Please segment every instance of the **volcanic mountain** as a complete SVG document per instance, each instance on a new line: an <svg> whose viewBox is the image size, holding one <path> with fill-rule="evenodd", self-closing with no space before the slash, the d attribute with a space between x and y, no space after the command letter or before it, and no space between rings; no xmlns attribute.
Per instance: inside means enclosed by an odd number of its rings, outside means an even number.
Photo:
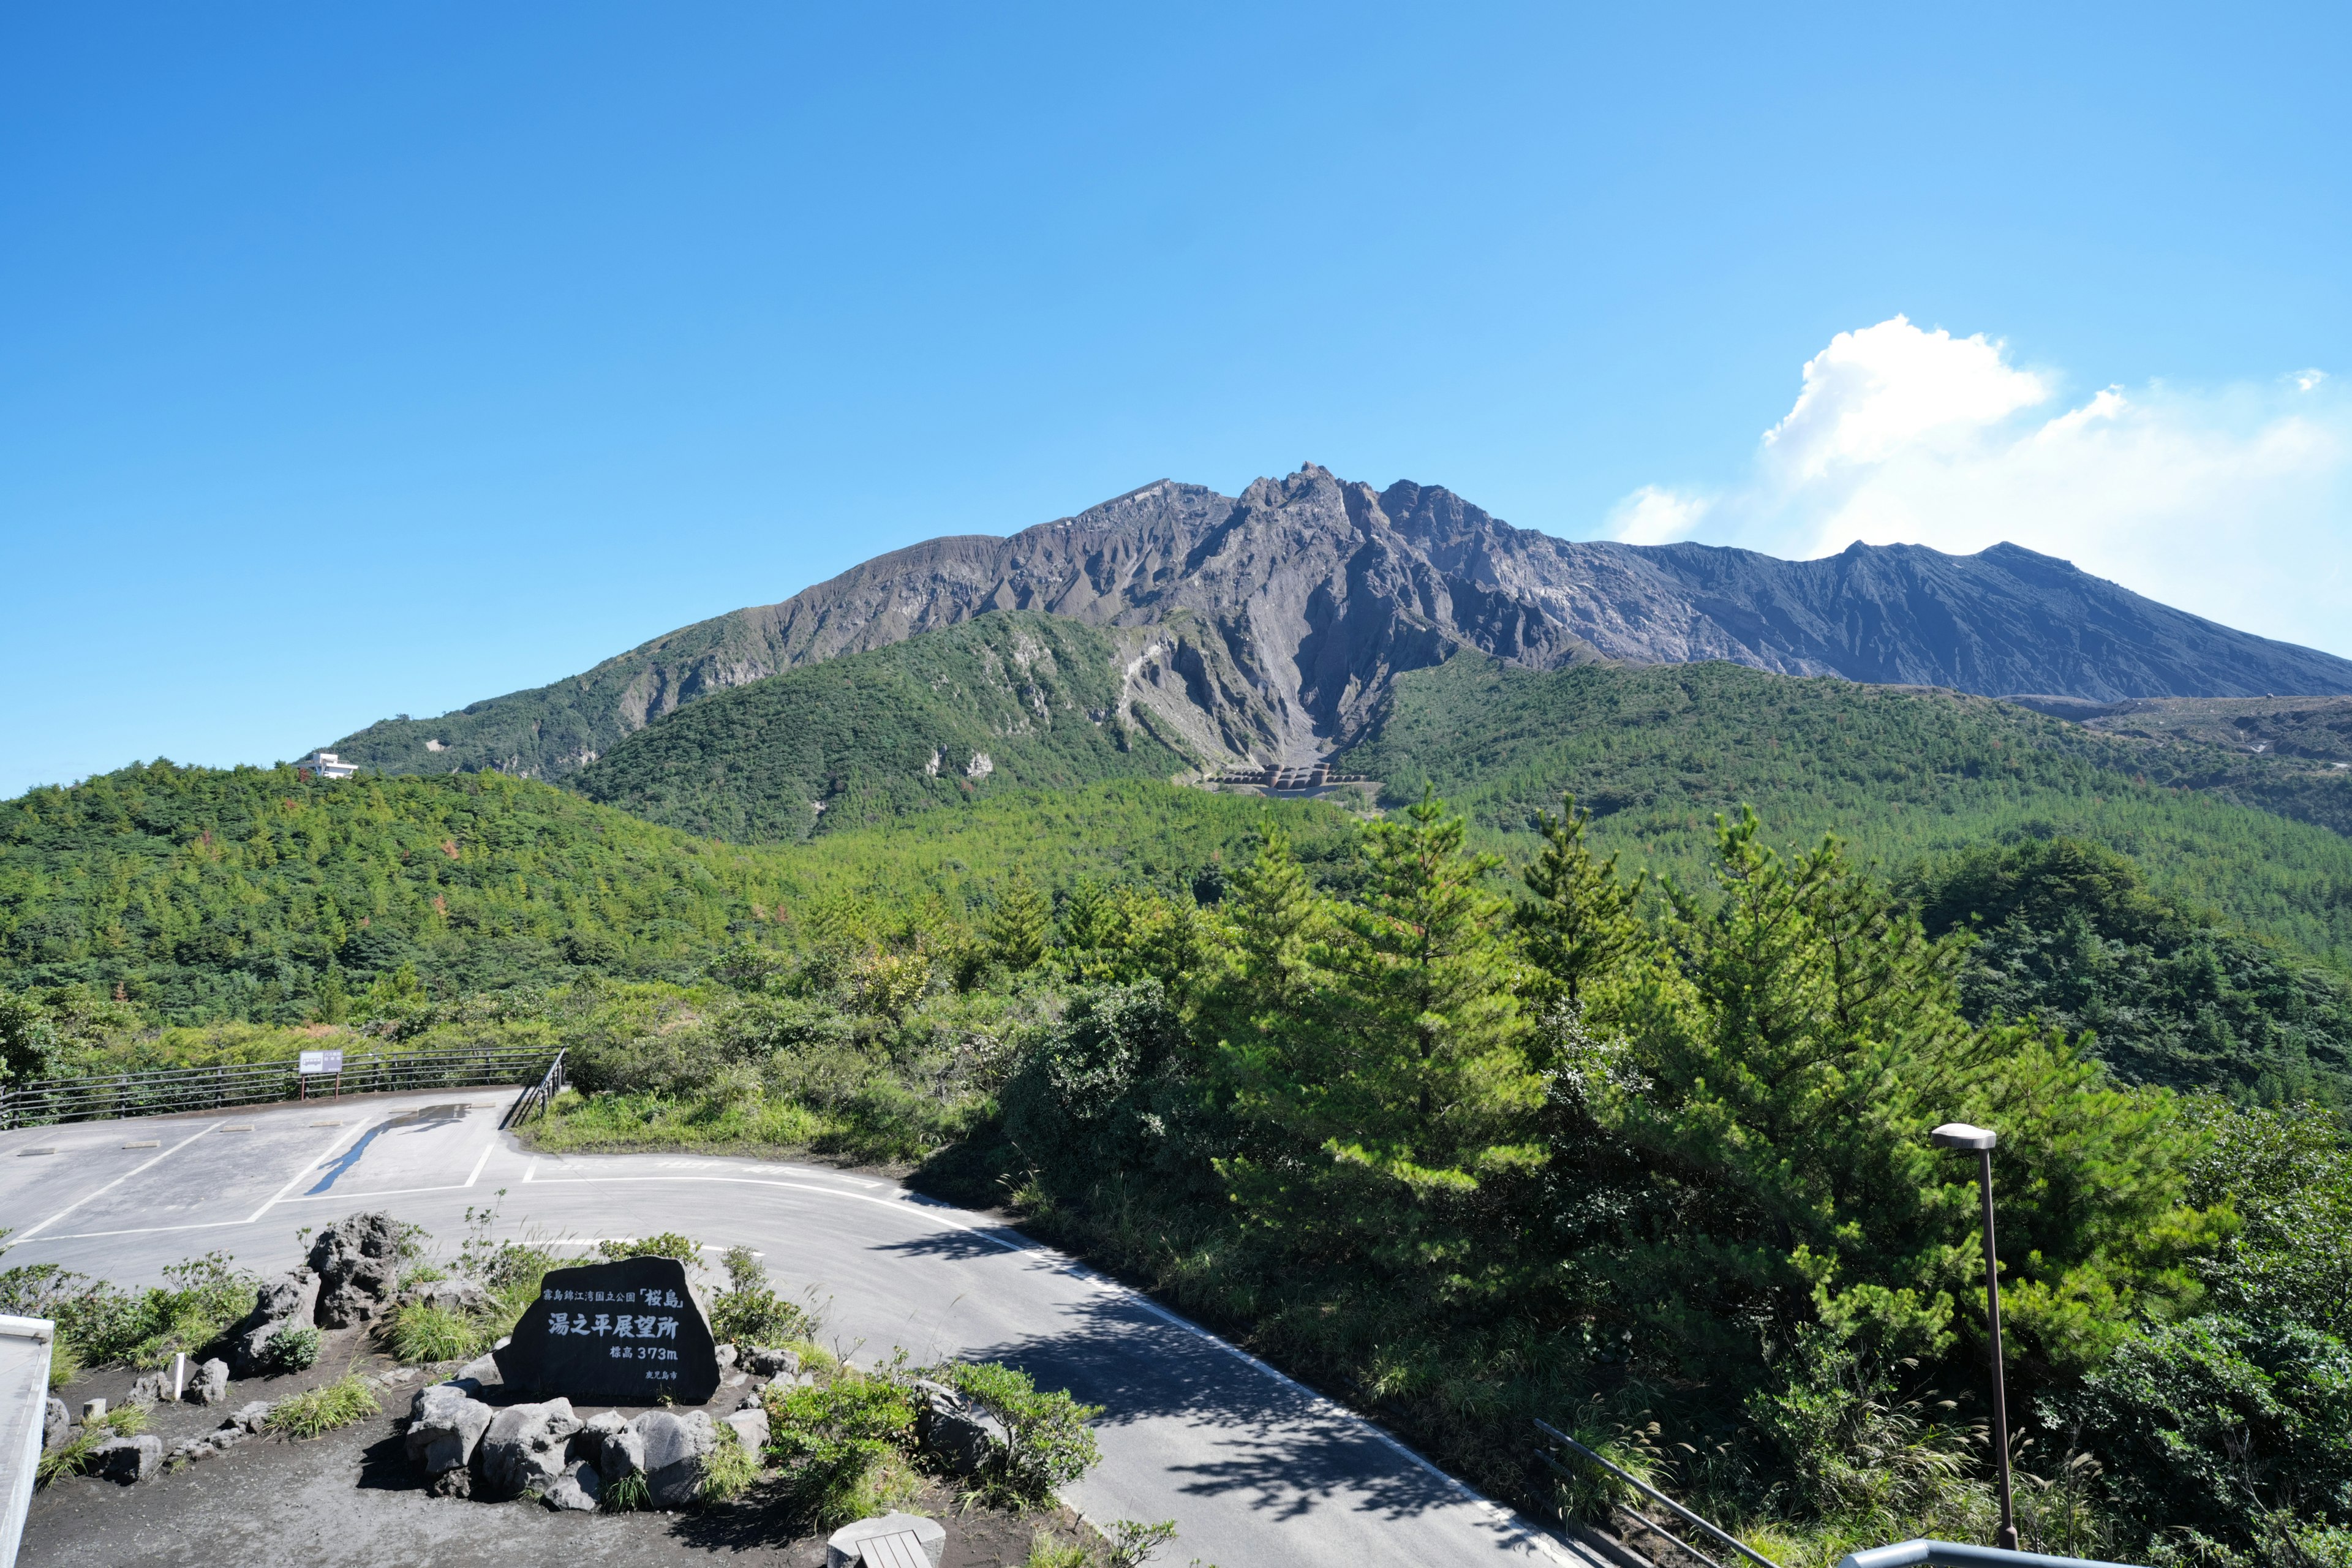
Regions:
<svg viewBox="0 0 2352 1568"><path fill-rule="evenodd" d="M2352 693L2352 661L2218 626L2011 543L1961 557L1915 545L1853 546L1834 556L1798 563L1723 547L1565 541L1507 524L1445 489L1402 481L1378 491L1310 464L1285 479L1259 479L1236 498L1166 479L1012 536L951 535L889 552L772 605L738 610L665 635L572 678L425 721L384 720L333 745L348 760L398 773L489 768L551 778L572 773L649 721L712 692L1003 609L1041 612L1127 631L1128 679L1198 712L1189 728L1206 750L1286 764L1319 757L1368 733L1394 678L1470 647L1521 668L1727 660L1777 672L2089 700Z"/></svg>

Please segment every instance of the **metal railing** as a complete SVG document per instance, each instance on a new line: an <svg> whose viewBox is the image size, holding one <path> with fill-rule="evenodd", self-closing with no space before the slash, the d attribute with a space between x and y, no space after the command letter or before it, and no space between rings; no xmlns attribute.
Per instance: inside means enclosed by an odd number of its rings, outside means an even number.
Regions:
<svg viewBox="0 0 2352 1568"><path fill-rule="evenodd" d="M0 1131L64 1122L162 1114L280 1101L334 1093L351 1094L539 1082L544 1084L547 1073L559 1073L562 1057L542 1073L547 1055L535 1047L386 1051L346 1057L340 1075L310 1075L308 1086L295 1058L269 1062L35 1079L0 1089Z"/></svg>
<svg viewBox="0 0 2352 1568"><path fill-rule="evenodd" d="M2126 1568L2107 1563L1969 1544L1917 1539L1853 1553L1841 1560L1838 1568Z"/></svg>
<svg viewBox="0 0 2352 1568"><path fill-rule="evenodd" d="M501 1124L509 1127L516 1126L531 1115L545 1115L553 1100L566 1087L564 1050L559 1050L541 1079L520 1097Z"/></svg>
<svg viewBox="0 0 2352 1568"><path fill-rule="evenodd" d="M1983 1546L1916 1539L1848 1554L1836 1568L2131 1568L2127 1565ZM1582 1444L1539 1419L1533 1423L1544 1436L1573 1451L1577 1456L1639 1490L1691 1527L1736 1552L1757 1568L1779 1568L1776 1564L1696 1513ZM1710 1568L1719 1568L1711 1559L1641 1512L1621 1503L1618 1507L1654 1536ZM1573 1479L1570 1470L1538 1447L1535 1456L1562 1479Z"/></svg>
<svg viewBox="0 0 2352 1568"><path fill-rule="evenodd" d="M1545 1436L1573 1451L1577 1456L1638 1489L1688 1525L1739 1554L1757 1568L1780 1568L1775 1564L1722 1530L1570 1436L1538 1418L1533 1424ZM1714 1560L1634 1509L1622 1503L1617 1506L1658 1538L1673 1545L1708 1568L1720 1568ZM1561 1478L1573 1479L1571 1471L1538 1447L1535 1456ZM1900 1568L1904 1565L1873 1563L1864 1568ZM1849 1561L1839 1568L1854 1568Z"/></svg>

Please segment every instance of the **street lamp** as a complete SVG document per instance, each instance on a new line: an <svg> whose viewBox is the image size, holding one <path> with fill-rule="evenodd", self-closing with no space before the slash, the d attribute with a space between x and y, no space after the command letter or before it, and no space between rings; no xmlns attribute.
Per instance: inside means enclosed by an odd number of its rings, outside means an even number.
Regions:
<svg viewBox="0 0 2352 1568"><path fill-rule="evenodd" d="M2015 1551L2020 1543L2014 1522L2009 1457L1992 1191L1992 1153L1998 1140L1994 1131L1957 1121L1936 1127L1930 1133L1931 1143L1938 1149L1974 1152L1979 1155L1990 1351L1993 1394L1993 1442L1996 1457L2000 1517L1996 1543L2000 1549Z"/></svg>

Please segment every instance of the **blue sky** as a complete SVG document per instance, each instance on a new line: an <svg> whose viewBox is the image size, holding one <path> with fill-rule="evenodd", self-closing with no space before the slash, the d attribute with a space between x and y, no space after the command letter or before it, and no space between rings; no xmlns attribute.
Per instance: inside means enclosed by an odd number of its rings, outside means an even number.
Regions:
<svg viewBox="0 0 2352 1568"><path fill-rule="evenodd" d="M2347 14L2339 7L1659 8L1528 6L410 6L13 7L0 30L0 793L157 756L215 763L286 758L394 711L424 715L566 674L686 621L785 595L882 550L947 531L1009 532L1167 475L1231 489L1312 458L1354 479L1444 483L1516 523L1572 537L1699 538L1805 555L1865 535L1969 549L2008 536L2238 626L2352 654L2347 400Z"/></svg>

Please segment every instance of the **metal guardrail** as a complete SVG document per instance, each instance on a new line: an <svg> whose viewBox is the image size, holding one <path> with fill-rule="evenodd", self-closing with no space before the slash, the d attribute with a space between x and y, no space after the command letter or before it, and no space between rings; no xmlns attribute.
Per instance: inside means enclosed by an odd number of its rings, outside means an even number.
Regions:
<svg viewBox="0 0 2352 1568"><path fill-rule="evenodd" d="M1849 1554L1840 1562L1838 1568L2129 1568L2103 1562L1924 1539L1917 1539Z"/></svg>
<svg viewBox="0 0 2352 1568"><path fill-rule="evenodd" d="M1533 1423L1539 1431L1591 1463L1633 1487L1687 1523L1744 1557L1758 1568L1780 1568L1775 1564L1722 1530L1569 1436L1538 1418ZM1708 1568L1719 1568L1711 1559L1629 1506L1624 1510L1662 1539L1670 1542ZM1565 1479L1570 1476L1567 1468L1538 1447L1537 1458ZM1864 1568L1905 1568L1905 1564L1873 1564ZM1839 1568L1855 1568L1850 1561Z"/></svg>
<svg viewBox="0 0 2352 1568"><path fill-rule="evenodd" d="M306 1087L296 1058L280 1061L37 1079L0 1089L0 1131L73 1121L163 1114L302 1099ZM527 1083L547 1058L540 1049L501 1048L387 1052L346 1057L335 1088L339 1094ZM563 1053L558 1053L551 1073L559 1071Z"/></svg>
<svg viewBox="0 0 2352 1568"><path fill-rule="evenodd" d="M553 1100L566 1087L565 1066L565 1052L560 1049L538 1082L525 1090L509 1110L502 1124L510 1127L518 1125L529 1116L546 1114Z"/></svg>

